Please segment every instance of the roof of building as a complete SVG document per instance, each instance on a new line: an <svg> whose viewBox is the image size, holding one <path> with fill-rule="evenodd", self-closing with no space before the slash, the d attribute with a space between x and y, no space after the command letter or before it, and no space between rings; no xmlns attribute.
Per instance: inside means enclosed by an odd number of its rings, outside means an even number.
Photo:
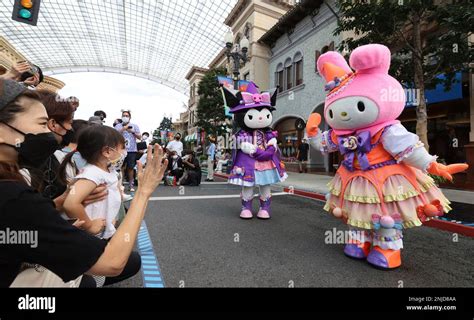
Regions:
<svg viewBox="0 0 474 320"><path fill-rule="evenodd" d="M309 15L315 15L321 6L324 2L324 0L300 0L302 1L295 6L279 19L279 21L258 40L262 43L271 46L282 36L290 31L295 28L296 25Z"/></svg>
<svg viewBox="0 0 474 320"><path fill-rule="evenodd" d="M185 77L185 79L189 81L194 73L198 72L205 73L209 70L208 68L204 68L196 66L193 66L190 70Z"/></svg>

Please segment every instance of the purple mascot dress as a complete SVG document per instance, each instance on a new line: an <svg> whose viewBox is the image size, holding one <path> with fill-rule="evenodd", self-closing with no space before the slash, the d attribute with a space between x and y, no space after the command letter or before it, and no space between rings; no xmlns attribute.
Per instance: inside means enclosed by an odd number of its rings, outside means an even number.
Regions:
<svg viewBox="0 0 474 320"><path fill-rule="evenodd" d="M261 219L270 219L271 185L285 180L287 175L280 159L280 153L277 143L277 132L272 130L270 126L273 120L272 115L276 101L276 91L260 93L257 86L252 81L245 92L233 91L223 87L224 95L227 105L231 108L230 112L234 114L234 120L241 129L234 135L233 166L229 180L231 184L242 186L241 200L242 204L241 219L252 219L252 204L255 186L259 186L260 208L257 217Z"/></svg>

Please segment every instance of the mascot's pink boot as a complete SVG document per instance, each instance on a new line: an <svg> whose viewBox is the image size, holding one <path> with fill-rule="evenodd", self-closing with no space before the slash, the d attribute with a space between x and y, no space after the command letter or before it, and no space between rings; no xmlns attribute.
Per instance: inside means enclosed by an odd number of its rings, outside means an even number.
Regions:
<svg viewBox="0 0 474 320"><path fill-rule="evenodd" d="M252 209L252 205L253 199L247 201L242 198L242 210L240 216L240 218L245 219L251 219L253 218Z"/></svg>
<svg viewBox="0 0 474 320"><path fill-rule="evenodd" d="M271 197L266 200L264 200L260 199L260 209L257 215L257 218L264 220L270 219L271 218L270 211L271 201Z"/></svg>

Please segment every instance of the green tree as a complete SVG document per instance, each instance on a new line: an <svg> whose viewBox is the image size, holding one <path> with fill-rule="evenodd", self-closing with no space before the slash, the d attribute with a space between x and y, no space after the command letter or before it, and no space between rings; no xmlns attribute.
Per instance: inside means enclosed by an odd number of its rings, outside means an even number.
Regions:
<svg viewBox="0 0 474 320"><path fill-rule="evenodd" d="M172 129L172 118L164 117L163 118L158 128L154 130L153 135L153 137L152 144L158 143L163 144L167 141L162 141L161 135L161 131L171 131Z"/></svg>
<svg viewBox="0 0 474 320"><path fill-rule="evenodd" d="M172 129L172 118L170 117L171 118L164 117L161 122L159 127L158 128L159 131L171 131Z"/></svg>
<svg viewBox="0 0 474 320"><path fill-rule="evenodd" d="M350 1L344 0L338 2L341 16L334 34L338 35L345 31L354 31L356 37L349 37L340 43L339 50L346 50L350 51L361 45L372 43L379 43L387 45L392 51L392 63L390 73L401 82L414 87L419 92L418 103L416 108L417 120L416 133L429 151L427 135L427 111L424 91L434 87L439 83L443 84L446 90L450 89L456 72L469 69L469 62L473 62L473 45L467 40L472 31L474 20L473 16L474 8L470 1L441 1L443 4L435 4L433 0L380 0ZM442 73L446 74L443 80L438 77Z"/></svg>
<svg viewBox="0 0 474 320"><path fill-rule="evenodd" d="M223 68L216 68L208 71L199 84L198 91L199 96L199 101L197 109L197 115L198 119L197 126L201 127L209 136L211 134L219 137L223 132L223 128L221 124L225 121L225 116L224 103L217 76L221 75L226 75L226 70Z"/></svg>

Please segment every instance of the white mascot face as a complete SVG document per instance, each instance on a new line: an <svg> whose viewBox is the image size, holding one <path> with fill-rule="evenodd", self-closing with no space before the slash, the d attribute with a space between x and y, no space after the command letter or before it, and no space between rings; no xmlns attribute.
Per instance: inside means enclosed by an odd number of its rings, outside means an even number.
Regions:
<svg viewBox="0 0 474 320"><path fill-rule="evenodd" d="M349 97L340 99L329 105L325 113L325 118L330 127L337 129L354 129L367 127L377 120L379 113L379 107L374 101L368 98L360 96Z"/></svg>
<svg viewBox="0 0 474 320"><path fill-rule="evenodd" d="M256 109L251 109L247 111L244 120L245 125L250 128L253 129L260 129L264 128L269 127L272 122L272 114L270 110L265 108L260 111Z"/></svg>

